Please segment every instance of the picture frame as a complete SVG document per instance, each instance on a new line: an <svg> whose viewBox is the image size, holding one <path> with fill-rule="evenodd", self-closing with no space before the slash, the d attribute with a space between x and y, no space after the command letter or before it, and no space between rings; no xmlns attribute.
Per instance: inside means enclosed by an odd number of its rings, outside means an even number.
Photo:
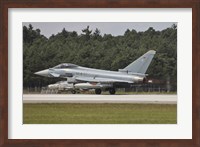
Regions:
<svg viewBox="0 0 200 147"><path fill-rule="evenodd" d="M53 0L49 1L44 0L38 1L26 0L28 1L18 0L19 1L11 0L2 0L0 6L1 10L0 23L1 34L0 39L0 63L1 67L0 74L0 124L0 145L3 146L69 146L117 146L121 147L128 146L172 146L176 147L180 146L189 146L193 147L200 146L200 125L200 99L199 101L200 91L199 89L200 85L200 75L199 66L200 60L199 56L200 52L200 0L183 0L185 1L177 0L172 0L168 1L162 0L144 0L140 1L122 0L118 0L114 1L110 0L95 1L89 0L85 1L77 0L76 1L70 0L65 0L57 1ZM193 86L192 93L192 139L126 139L62 139L56 139L52 140L48 139L8 139L8 110L9 112L8 103L8 95L9 97L8 88L8 73L9 75L8 62L9 57L8 54L8 24L8 9L10 8L178 8L192 8L192 88Z"/></svg>

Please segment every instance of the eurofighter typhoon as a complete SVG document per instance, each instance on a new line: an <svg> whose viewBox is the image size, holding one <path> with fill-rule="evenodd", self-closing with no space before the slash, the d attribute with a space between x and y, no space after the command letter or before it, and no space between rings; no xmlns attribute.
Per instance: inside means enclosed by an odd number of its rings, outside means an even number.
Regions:
<svg viewBox="0 0 200 147"><path fill-rule="evenodd" d="M113 71L97 69L89 68L80 66L73 64L67 63L63 63L51 68L36 72L35 74L42 76L48 77L52 77L67 78L67 83L72 83L71 87L74 89L95 89L95 93L97 94L101 94L102 90L109 91L110 94L115 94L116 90L114 89L125 87L134 83L143 82L146 78L146 72L156 52L157 51L151 50L146 53L133 62L123 69L119 69L118 71Z"/></svg>

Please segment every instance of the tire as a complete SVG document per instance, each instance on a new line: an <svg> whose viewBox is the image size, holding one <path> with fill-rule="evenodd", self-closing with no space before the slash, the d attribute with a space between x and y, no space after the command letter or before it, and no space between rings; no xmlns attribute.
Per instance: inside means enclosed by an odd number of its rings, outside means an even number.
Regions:
<svg viewBox="0 0 200 147"><path fill-rule="evenodd" d="M101 94L102 90L100 89L95 89L95 94Z"/></svg>
<svg viewBox="0 0 200 147"><path fill-rule="evenodd" d="M76 94L76 91L74 90L71 91L72 94Z"/></svg>
<svg viewBox="0 0 200 147"><path fill-rule="evenodd" d="M113 88L109 89L109 93L112 95L114 95L116 91L114 90L116 89Z"/></svg>

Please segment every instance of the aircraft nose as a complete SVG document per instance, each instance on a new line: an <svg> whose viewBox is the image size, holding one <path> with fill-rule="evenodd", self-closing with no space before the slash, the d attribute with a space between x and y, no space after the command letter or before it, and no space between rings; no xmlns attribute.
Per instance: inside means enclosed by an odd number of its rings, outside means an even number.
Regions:
<svg viewBox="0 0 200 147"><path fill-rule="evenodd" d="M34 74L42 76L44 76L48 77L49 73L49 70L47 69L45 70L39 71L34 73Z"/></svg>

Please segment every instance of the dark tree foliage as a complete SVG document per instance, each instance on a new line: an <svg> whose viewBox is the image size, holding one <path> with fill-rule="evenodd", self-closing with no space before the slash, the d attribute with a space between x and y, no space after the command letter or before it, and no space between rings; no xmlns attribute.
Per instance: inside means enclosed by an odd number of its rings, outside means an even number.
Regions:
<svg viewBox="0 0 200 147"><path fill-rule="evenodd" d="M70 32L64 28L60 33L52 35L49 39L40 34L40 29L34 29L30 24L29 27L23 26L23 78L24 88L37 86L41 87L53 82L57 81L57 79L40 77L34 74L34 72L55 66L56 65L62 63L71 63L88 67L109 70L115 70L122 69L149 50L156 50L157 52L147 72L150 77L164 81L170 80L171 90L176 91L177 87L177 27L176 25L161 31L157 31L150 27L146 32L138 32L133 29L131 30L127 29L123 36L113 36L110 34L101 35L98 28L92 32L88 26L82 30L82 34L78 35L76 31Z"/></svg>

